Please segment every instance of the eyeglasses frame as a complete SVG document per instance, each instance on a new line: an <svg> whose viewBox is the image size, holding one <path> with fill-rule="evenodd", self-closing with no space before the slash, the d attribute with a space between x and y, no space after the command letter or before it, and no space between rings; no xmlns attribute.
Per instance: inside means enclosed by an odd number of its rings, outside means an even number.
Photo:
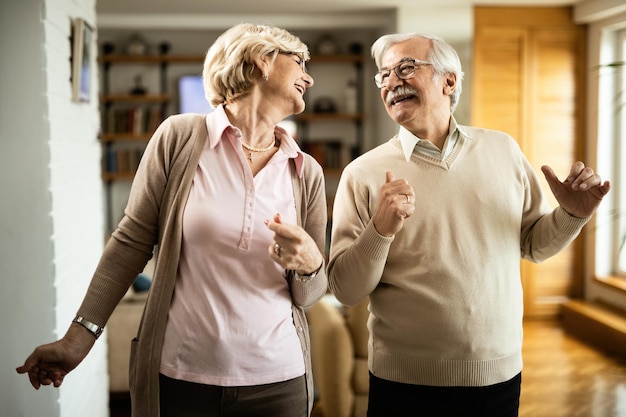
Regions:
<svg viewBox="0 0 626 417"><path fill-rule="evenodd" d="M374 80L376 84L377 88L381 88L386 87L387 81L383 83L382 78L382 74L388 72L390 76L392 70L398 78L404 80L409 79L414 76L415 72L423 66L430 65L434 65L433 62L416 59L411 59L408 58L401 60L398 64L393 67L379 70L374 76ZM399 70L401 66L408 63L412 63L415 67L414 69L408 76L404 76L400 74ZM387 77L385 80L389 79Z"/></svg>
<svg viewBox="0 0 626 417"><path fill-rule="evenodd" d="M287 51L282 50L278 50L277 52L278 54L287 55L294 55L299 57L300 58L300 62L299 64L303 72L304 73L308 73L306 66L306 59L305 61L304 56L302 53Z"/></svg>

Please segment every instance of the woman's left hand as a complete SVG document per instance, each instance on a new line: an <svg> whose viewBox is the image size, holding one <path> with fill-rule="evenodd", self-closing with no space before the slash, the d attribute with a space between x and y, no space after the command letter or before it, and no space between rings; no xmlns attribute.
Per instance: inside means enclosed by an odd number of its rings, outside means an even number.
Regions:
<svg viewBox="0 0 626 417"><path fill-rule="evenodd" d="M317 245L310 235L300 226L288 224L283 224L279 214L275 214L273 220L266 220L265 222L268 228L274 232L274 243L268 247L268 252L271 258L285 269L290 270L294 270L301 275L307 275L319 269L323 262L324 258Z"/></svg>

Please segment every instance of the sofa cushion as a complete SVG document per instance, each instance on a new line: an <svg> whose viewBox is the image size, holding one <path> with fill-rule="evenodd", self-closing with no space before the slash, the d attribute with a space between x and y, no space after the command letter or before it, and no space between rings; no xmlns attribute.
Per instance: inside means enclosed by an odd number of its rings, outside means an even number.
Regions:
<svg viewBox="0 0 626 417"><path fill-rule="evenodd" d="M357 305L347 308L346 317L346 322L349 329L354 346L354 353L357 358L367 358L368 354L368 339L369 335L367 327L367 321L369 316L369 312L368 308L369 304L369 298L366 298Z"/></svg>
<svg viewBox="0 0 626 417"><path fill-rule="evenodd" d="M356 358L355 360L353 378L353 386L355 395L368 395L369 389L369 376L368 363L366 358Z"/></svg>

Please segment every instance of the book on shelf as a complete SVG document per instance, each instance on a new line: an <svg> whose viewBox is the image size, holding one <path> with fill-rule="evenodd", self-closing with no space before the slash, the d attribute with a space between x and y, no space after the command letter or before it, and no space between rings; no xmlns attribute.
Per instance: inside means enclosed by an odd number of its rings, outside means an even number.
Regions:
<svg viewBox="0 0 626 417"><path fill-rule="evenodd" d="M313 156L324 169L341 169L345 164L343 152L343 143L339 140L319 140L313 141L305 141L302 147L303 151Z"/></svg>
<svg viewBox="0 0 626 417"><path fill-rule="evenodd" d="M119 149L111 148L106 151L105 172L113 174L114 173L121 174L134 173L137 169L144 151L144 149L136 148L121 148Z"/></svg>
<svg viewBox="0 0 626 417"><path fill-rule="evenodd" d="M107 110L106 115L106 120L102 121L107 133L126 133L134 135L138 135L147 133L154 132L163 118L163 114L161 106L157 105L139 105L141 106L121 107L112 107Z"/></svg>

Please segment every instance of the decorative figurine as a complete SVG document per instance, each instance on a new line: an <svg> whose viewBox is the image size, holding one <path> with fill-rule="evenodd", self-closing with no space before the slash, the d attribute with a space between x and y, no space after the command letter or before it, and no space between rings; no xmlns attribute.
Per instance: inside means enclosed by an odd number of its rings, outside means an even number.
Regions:
<svg viewBox="0 0 626 417"><path fill-rule="evenodd" d="M130 38L127 44L126 49L127 54L132 55L145 55L148 51L148 46L144 39L138 34L133 34Z"/></svg>
<svg viewBox="0 0 626 417"><path fill-rule="evenodd" d="M134 86L130 91L131 96L132 95L142 95L146 94L146 89L143 85L142 76L141 74L137 74L134 78L135 85Z"/></svg>
<svg viewBox="0 0 626 417"><path fill-rule="evenodd" d="M102 46L102 50L104 55L109 55L113 53L115 49L115 45L111 42L104 42Z"/></svg>
<svg viewBox="0 0 626 417"><path fill-rule="evenodd" d="M333 98L327 96L323 96L316 99L314 103L314 113L337 113L337 106Z"/></svg>
<svg viewBox="0 0 626 417"><path fill-rule="evenodd" d="M329 34L325 34L320 37L318 41L316 49L319 54L326 55L330 55L339 53L339 47L337 41L333 36Z"/></svg>
<svg viewBox="0 0 626 417"><path fill-rule="evenodd" d="M171 46L169 42L163 41L158 45L159 53L162 55L164 55L168 53L171 48Z"/></svg>

